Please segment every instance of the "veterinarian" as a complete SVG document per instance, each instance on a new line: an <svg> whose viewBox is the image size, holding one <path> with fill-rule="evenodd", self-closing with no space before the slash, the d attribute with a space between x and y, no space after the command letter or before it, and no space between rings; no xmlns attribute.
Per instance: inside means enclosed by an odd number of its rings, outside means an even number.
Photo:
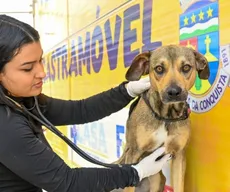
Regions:
<svg viewBox="0 0 230 192"><path fill-rule="evenodd" d="M42 80L46 75L43 68L42 59L43 52L40 43L38 32L33 28L27 24L5 15L0 15L0 124L0 192L14 192L18 191L35 192L41 192L43 188L47 191L64 192L93 192L108 191L117 188L122 188L130 186L136 186L140 180L144 178L159 172L169 157L169 155L166 155L158 161L154 160L164 153L164 148L160 148L136 165L123 165L118 168L78 168L72 169L66 165L64 161L52 150L43 133L40 123L24 112L19 106L23 106L34 115L39 116L35 106L35 98L37 98L42 114L51 122L56 126L74 124L82 124L98 120L122 109L134 98L150 87L148 79L143 79L139 81L121 83L119 86L84 100L74 101L67 101L49 97L41 93L42 89Z"/></svg>

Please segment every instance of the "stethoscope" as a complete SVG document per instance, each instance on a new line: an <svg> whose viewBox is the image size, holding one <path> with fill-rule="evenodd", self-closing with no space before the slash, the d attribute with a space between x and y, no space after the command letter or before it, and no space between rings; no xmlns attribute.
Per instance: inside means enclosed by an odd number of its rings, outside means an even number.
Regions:
<svg viewBox="0 0 230 192"><path fill-rule="evenodd" d="M78 154L83 158L88 161L94 164L110 168L119 167L123 166L119 164L111 164L102 162L92 157L86 153L76 145L68 138L61 132L48 120L44 116L40 110L38 102L37 97L34 97L35 103L36 108L41 118L38 117L29 111L25 106L20 104L11 98L7 96L5 97L12 102L24 112L39 122L46 127L55 134L63 140Z"/></svg>

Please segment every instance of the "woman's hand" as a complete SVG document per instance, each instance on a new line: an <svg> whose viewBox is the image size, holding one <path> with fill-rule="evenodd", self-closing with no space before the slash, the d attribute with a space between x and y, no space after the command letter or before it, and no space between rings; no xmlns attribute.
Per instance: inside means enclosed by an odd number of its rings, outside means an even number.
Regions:
<svg viewBox="0 0 230 192"><path fill-rule="evenodd" d="M150 88L150 81L149 76L146 77L141 79L137 81L131 81L126 84L126 88L128 93L131 97L135 97L140 95L142 93Z"/></svg>
<svg viewBox="0 0 230 192"><path fill-rule="evenodd" d="M151 154L143 159L137 164L131 166L133 167L137 170L140 180L140 181L146 177L157 174L160 170L161 171L166 162L170 159L171 155L169 154L164 155L165 149L165 147L161 147L159 148ZM159 157L161 157L159 160L156 159ZM162 157L160 156L164 156Z"/></svg>

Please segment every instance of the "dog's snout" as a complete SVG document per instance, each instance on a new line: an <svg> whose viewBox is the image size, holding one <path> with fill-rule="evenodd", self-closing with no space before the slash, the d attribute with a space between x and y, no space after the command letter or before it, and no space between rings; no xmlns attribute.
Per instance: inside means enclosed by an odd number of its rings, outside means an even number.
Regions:
<svg viewBox="0 0 230 192"><path fill-rule="evenodd" d="M187 95L188 95L187 91L185 90L181 87L176 84L172 84L163 92L162 97L162 101L167 103L168 102L176 102L185 101L187 99Z"/></svg>
<svg viewBox="0 0 230 192"><path fill-rule="evenodd" d="M175 98L179 96L181 94L182 90L179 86L175 85L176 86L172 86L167 89L167 93L170 98Z"/></svg>

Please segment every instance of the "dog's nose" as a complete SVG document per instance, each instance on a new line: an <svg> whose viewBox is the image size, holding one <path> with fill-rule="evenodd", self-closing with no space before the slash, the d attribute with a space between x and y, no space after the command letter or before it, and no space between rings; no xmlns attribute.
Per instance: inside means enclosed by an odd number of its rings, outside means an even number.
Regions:
<svg viewBox="0 0 230 192"><path fill-rule="evenodd" d="M179 86L174 86L169 88L168 88L167 92L169 97L171 98L175 98L181 94L182 90Z"/></svg>

